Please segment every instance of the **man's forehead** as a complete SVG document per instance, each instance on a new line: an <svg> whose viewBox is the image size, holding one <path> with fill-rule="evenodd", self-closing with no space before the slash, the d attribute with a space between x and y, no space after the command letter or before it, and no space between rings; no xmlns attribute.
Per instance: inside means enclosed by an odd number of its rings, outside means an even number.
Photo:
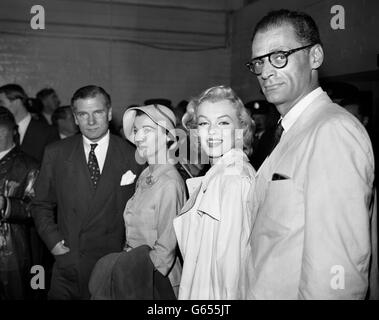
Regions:
<svg viewBox="0 0 379 320"><path fill-rule="evenodd" d="M288 24L284 24L280 26L274 26L264 30L258 31L254 37L252 44L252 50L253 56L258 56L263 55L276 50L287 49L293 48L297 46L301 45L297 38L294 28Z"/></svg>
<svg viewBox="0 0 379 320"><path fill-rule="evenodd" d="M74 106L79 107L77 106L83 107L96 108L101 106L102 107L106 108L106 103L105 98L101 95L94 95L96 96L83 98L78 99L74 102Z"/></svg>

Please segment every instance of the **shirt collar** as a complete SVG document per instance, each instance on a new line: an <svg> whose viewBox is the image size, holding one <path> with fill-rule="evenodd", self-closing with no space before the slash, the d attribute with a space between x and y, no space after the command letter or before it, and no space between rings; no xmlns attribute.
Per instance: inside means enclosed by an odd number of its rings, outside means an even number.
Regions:
<svg viewBox="0 0 379 320"><path fill-rule="evenodd" d="M92 141L83 135L82 134L83 140L83 142L85 146L89 148L92 147L89 145L93 144L97 144L98 146L99 147L108 143L110 138L109 130L108 130L104 137L102 137L99 141L95 142Z"/></svg>
<svg viewBox="0 0 379 320"><path fill-rule="evenodd" d="M309 93L294 105L288 112L285 116L280 119L282 125L285 133L289 130L296 121L307 107L311 104L316 97L320 95L323 91L320 86Z"/></svg>
<svg viewBox="0 0 379 320"><path fill-rule="evenodd" d="M18 126L18 131L20 135L20 144L22 144L24 137L26 133L26 131L30 123L32 118L30 113L26 113L28 114L17 124Z"/></svg>
<svg viewBox="0 0 379 320"><path fill-rule="evenodd" d="M220 158L217 161L208 171L205 175L203 181L202 180L204 187L204 192L206 191L208 184L212 177L218 173L218 172L222 171L227 167L232 166L236 166L242 169L243 167L248 161L247 155L241 149L237 149L233 148L226 153Z"/></svg>
<svg viewBox="0 0 379 320"><path fill-rule="evenodd" d="M24 118L18 123L18 126L27 126L27 125L31 120L31 114L28 112Z"/></svg>

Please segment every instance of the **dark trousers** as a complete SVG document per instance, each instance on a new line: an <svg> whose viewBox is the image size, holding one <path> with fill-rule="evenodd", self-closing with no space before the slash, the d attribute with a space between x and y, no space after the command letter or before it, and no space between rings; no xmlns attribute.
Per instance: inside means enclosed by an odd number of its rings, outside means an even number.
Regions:
<svg viewBox="0 0 379 320"><path fill-rule="evenodd" d="M50 289L48 293L48 300L74 300L89 299L89 293L86 294L81 291L78 272L75 267L71 266L65 268L61 268L57 266L56 262L53 267Z"/></svg>

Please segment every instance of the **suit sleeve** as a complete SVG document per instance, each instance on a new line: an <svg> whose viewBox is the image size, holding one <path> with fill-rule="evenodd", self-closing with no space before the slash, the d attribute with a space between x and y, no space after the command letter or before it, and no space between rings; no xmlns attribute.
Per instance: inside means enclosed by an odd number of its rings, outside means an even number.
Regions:
<svg viewBox="0 0 379 320"><path fill-rule="evenodd" d="M370 222L371 216L370 205L372 201L372 190L374 174L374 162L369 139L361 127L347 119L340 119L336 121L325 123L317 132L311 152L304 185L305 213L304 241L299 292L299 299L364 299L368 286L368 268L371 254L370 237Z"/></svg>
<svg viewBox="0 0 379 320"><path fill-rule="evenodd" d="M173 220L180 211L186 200L185 189L176 181L170 180L161 187L163 192L158 207L157 239L150 253L150 257L155 267L162 275L167 276L175 260L176 250L177 243L173 225Z"/></svg>
<svg viewBox="0 0 379 320"><path fill-rule="evenodd" d="M32 203L32 215L38 232L50 251L59 241L63 239L59 231L58 226L55 221L55 216L56 202L57 204L54 182L54 175L53 171L54 163L54 157L51 149L47 148L43 160L39 176L36 182L35 191L35 197Z"/></svg>

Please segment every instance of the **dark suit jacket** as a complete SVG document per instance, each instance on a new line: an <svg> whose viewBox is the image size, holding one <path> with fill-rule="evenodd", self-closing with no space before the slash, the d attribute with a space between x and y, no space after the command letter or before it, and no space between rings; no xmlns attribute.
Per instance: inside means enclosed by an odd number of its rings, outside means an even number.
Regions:
<svg viewBox="0 0 379 320"><path fill-rule="evenodd" d="M27 128L23 141L21 145L21 150L39 162L43 161L42 160L45 147L49 144L60 139L58 132L55 128L40 120L32 119Z"/></svg>
<svg viewBox="0 0 379 320"><path fill-rule="evenodd" d="M253 152L249 160L253 167L258 171L258 170L266 158L271 152L274 146L275 138L275 127L271 127L267 129L266 129L260 138L260 139L255 138L253 145Z"/></svg>
<svg viewBox="0 0 379 320"><path fill-rule="evenodd" d="M88 295L88 280L93 267L97 260L108 253L121 251L124 244L124 229L123 212L126 202L134 192L134 183L126 186L120 186L121 176L129 170L137 175L138 169L134 156L135 153L133 147L119 137L110 135L109 145L103 170L96 191L93 187L85 157L82 136L76 135L49 145L46 149L39 177L35 186L36 195L32 207L32 214L39 234L50 250L61 240L70 248L70 252L61 256L55 256L57 265L61 269L68 268L77 270L80 286L84 296ZM54 211L57 206L57 224L54 220Z"/></svg>

